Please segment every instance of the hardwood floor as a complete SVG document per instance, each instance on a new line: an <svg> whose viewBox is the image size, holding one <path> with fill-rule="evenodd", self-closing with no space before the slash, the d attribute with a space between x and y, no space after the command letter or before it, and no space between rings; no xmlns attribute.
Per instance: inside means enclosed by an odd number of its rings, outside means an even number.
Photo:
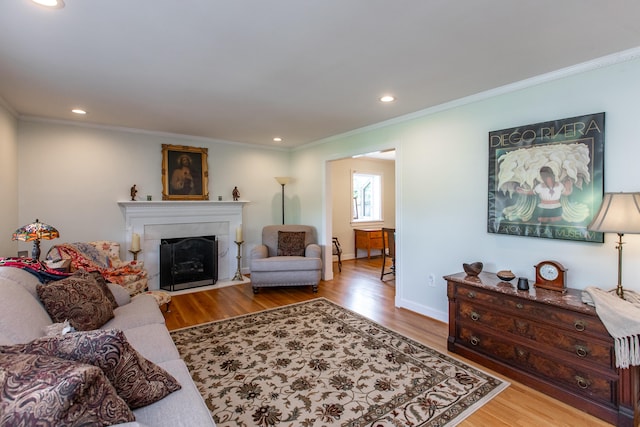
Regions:
<svg viewBox="0 0 640 427"><path fill-rule="evenodd" d="M334 263L334 280L321 283L317 294L313 294L310 287L265 289L254 295L250 284L245 284L173 296L170 313L165 313L167 327L171 330L308 300L318 297L324 297L439 351L455 357L504 379L512 385L461 423L460 427L511 426L529 427L552 426L609 426L611 425L463 358L447 351L446 346L448 331L447 324L394 306L395 284L393 276L385 276L385 282L380 281L381 257L364 259L343 261L342 273Z"/></svg>

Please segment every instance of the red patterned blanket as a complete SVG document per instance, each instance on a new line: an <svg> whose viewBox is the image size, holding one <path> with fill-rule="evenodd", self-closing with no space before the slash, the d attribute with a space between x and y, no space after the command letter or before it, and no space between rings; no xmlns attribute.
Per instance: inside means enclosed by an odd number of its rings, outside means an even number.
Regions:
<svg viewBox="0 0 640 427"><path fill-rule="evenodd" d="M0 258L0 266L13 267L22 269L36 276L41 283L45 283L61 279L70 275L66 273L55 270L48 267L45 262L34 260L36 259L28 258L9 257L7 258Z"/></svg>
<svg viewBox="0 0 640 427"><path fill-rule="evenodd" d="M54 246L51 251L56 251L59 259L71 259L72 270L83 269L90 272L98 270L108 282L124 285L131 282L133 278L142 278L146 276L146 271L139 266L135 261L124 263L120 266L113 266L108 258L103 255L94 247L89 244L83 244L75 243L73 244L65 243ZM50 253L47 257L51 257Z"/></svg>

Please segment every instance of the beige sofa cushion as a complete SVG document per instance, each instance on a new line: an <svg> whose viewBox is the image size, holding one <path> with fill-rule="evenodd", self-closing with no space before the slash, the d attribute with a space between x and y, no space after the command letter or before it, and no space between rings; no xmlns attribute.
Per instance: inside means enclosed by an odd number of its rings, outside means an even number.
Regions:
<svg viewBox="0 0 640 427"><path fill-rule="evenodd" d="M32 294L34 298L38 299L36 287L40 282L36 276L23 269L11 267L0 267L0 280L5 279L12 281L21 285L28 291Z"/></svg>
<svg viewBox="0 0 640 427"><path fill-rule="evenodd" d="M2 321L0 321L0 345L7 345L24 343L43 336L45 327L53 323L43 306L37 301L25 287L13 281L6 279L0 279L0 297L0 313L2 313Z"/></svg>

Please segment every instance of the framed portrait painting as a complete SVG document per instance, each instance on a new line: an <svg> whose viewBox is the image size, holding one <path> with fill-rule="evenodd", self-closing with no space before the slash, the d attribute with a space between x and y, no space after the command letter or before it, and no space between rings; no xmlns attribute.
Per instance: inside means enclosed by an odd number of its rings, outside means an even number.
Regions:
<svg viewBox="0 0 640 427"><path fill-rule="evenodd" d="M209 200L208 185L208 148L203 148L163 144L162 147L162 168L163 200Z"/></svg>
<svg viewBox="0 0 640 427"><path fill-rule="evenodd" d="M604 191L604 159L605 113L587 115L527 125L489 132L488 227L488 232L493 233L603 243L604 239L603 233L589 231L587 227L600 207Z"/></svg>

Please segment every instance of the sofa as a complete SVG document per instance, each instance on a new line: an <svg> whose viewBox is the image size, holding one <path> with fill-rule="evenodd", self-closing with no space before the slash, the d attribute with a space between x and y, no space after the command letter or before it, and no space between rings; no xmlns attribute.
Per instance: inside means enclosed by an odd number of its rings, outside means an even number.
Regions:
<svg viewBox="0 0 640 427"><path fill-rule="evenodd" d="M216 426L200 394L165 325L165 319L155 299L143 293L132 298L122 286L104 282L111 292L113 303L113 317L95 331L75 332L54 337L70 337L94 334L123 334L128 345L134 349L138 359L157 370L167 373L179 384L174 391L154 402L132 410L135 420L117 424L125 426ZM55 281L42 285L38 277L25 269L0 266L0 359L5 358L5 365L14 356L10 353L48 339L54 326L66 324L54 322L49 314L50 302L46 293L61 281ZM0 416L3 411L6 401L0 401ZM5 371L0 370L0 379L7 376ZM90 365L89 370L95 374L96 368ZM79 272L73 276L91 273ZM89 292L87 298L93 298Z"/></svg>
<svg viewBox="0 0 640 427"><path fill-rule="evenodd" d="M250 263L251 281L254 293L258 293L260 288L267 287L300 286L311 286L313 291L317 293L322 271L321 247L317 244L316 231L314 227L305 225L270 225L264 227L262 231L262 244L256 246L249 252Z"/></svg>

